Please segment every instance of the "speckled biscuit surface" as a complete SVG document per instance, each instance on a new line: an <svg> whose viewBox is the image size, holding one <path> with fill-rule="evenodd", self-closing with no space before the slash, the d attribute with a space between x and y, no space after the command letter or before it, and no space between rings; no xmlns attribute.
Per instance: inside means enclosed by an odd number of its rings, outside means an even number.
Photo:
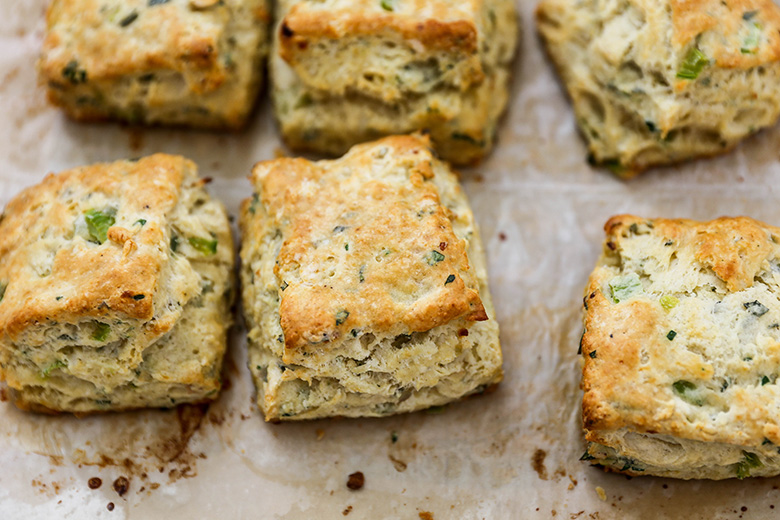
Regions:
<svg viewBox="0 0 780 520"><path fill-rule="evenodd" d="M208 196L192 162L180 157L159 154L138 160L93 165L47 176L43 182L22 192L5 207L0 229L0 377L7 382L19 407L80 413L163 406L213 399L219 390L220 369L226 346L231 288L232 240L224 208Z"/></svg>
<svg viewBox="0 0 780 520"><path fill-rule="evenodd" d="M517 41L518 24L514 2L507 0L472 0L460 2L451 0L379 1L334 0L318 1L285 0L277 5L278 26L274 36L271 63L275 112L285 139L292 148L313 150L335 155L342 154L352 145L382 136L424 129L429 131L439 153L448 160L458 163L473 163L486 154L492 146L497 122L507 103L509 72Z"/></svg>
<svg viewBox="0 0 780 520"><path fill-rule="evenodd" d="M251 177L256 195L243 205L241 217L243 298L249 333L250 366L258 389L258 402L268 420L317 418L327 416L375 416L410 411L446 403L501 380L501 352L488 289L482 248L471 211L454 174L432 155L427 139L406 135L357 146L341 159L314 163L301 159L280 159L257 164Z"/></svg>
<svg viewBox="0 0 780 520"><path fill-rule="evenodd" d="M681 478L726 478L780 474L780 388L777 381L780 371L780 229L746 218L722 218L706 223L685 220L645 219L632 216L613 217L605 226L607 235L603 255L591 276L585 294L585 330L582 340L584 404L583 419L589 447L585 458L612 469L635 475L649 474Z"/></svg>
<svg viewBox="0 0 780 520"><path fill-rule="evenodd" d="M607 166L620 176L631 176L648 167L727 151L748 135L777 121L780 110L780 8L771 0L668 0L661 2L646 0L543 0L537 11L538 28L572 101L579 127L588 144L592 161Z"/></svg>
<svg viewBox="0 0 780 520"><path fill-rule="evenodd" d="M69 115L79 120L118 119L134 123L185 125L198 127L233 128L242 126L253 106L261 81L270 14L267 0L53 0L47 12L47 31L39 64L41 80L47 84L50 102L64 108Z"/></svg>

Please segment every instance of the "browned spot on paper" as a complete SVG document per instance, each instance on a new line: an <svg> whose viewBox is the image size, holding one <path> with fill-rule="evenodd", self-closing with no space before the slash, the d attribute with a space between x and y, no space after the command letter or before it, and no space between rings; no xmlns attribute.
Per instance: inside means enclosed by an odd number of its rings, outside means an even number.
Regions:
<svg viewBox="0 0 780 520"><path fill-rule="evenodd" d="M532 466L538 475L541 480L548 480L547 471L544 463L547 453L543 450L537 449L534 453L532 457Z"/></svg>
<svg viewBox="0 0 780 520"><path fill-rule="evenodd" d="M5 387L1 388L0 389L0 402L8 402L9 399L8 398L7 392Z"/></svg>
<svg viewBox="0 0 780 520"><path fill-rule="evenodd" d="M113 511L115 507L115 506L113 502L109 502L107 505L107 510L109 511Z"/></svg>
<svg viewBox="0 0 780 520"><path fill-rule="evenodd" d="M421 520L434 520L434 518L433 513L426 511L420 511L418 515Z"/></svg>
<svg viewBox="0 0 780 520"><path fill-rule="evenodd" d="M96 489L100 488L102 484L102 480L97 477L93 477L88 480L88 487L91 489Z"/></svg>
<svg viewBox="0 0 780 520"><path fill-rule="evenodd" d="M388 456L394 467L398 472L403 472L407 469L407 465L408 464L403 461L398 459L391 455L388 455Z"/></svg>
<svg viewBox="0 0 780 520"><path fill-rule="evenodd" d="M359 490L364 486L365 480L364 474L359 471L349 475L347 483L347 487L351 490Z"/></svg>
<svg viewBox="0 0 780 520"><path fill-rule="evenodd" d="M62 466L63 464L63 457L59 455L49 455L49 459L51 464L54 466Z"/></svg>
<svg viewBox="0 0 780 520"><path fill-rule="evenodd" d="M121 497L128 492L130 486L130 482L128 478L124 476L120 476L114 481L112 486L115 492Z"/></svg>
<svg viewBox="0 0 780 520"><path fill-rule="evenodd" d="M349 505L348 507L343 510L342 514L344 515L342 516L346 516L350 514L353 508L353 506Z"/></svg>

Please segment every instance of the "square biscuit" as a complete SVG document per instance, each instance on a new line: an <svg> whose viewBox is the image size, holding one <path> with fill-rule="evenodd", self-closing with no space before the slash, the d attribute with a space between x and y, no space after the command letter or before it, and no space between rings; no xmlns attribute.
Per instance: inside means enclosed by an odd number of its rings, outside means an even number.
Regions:
<svg viewBox="0 0 780 520"><path fill-rule="evenodd" d="M633 475L654 475L686 479L697 478L719 479L777 475L780 471L780 316L780 229L746 218L722 218L706 223L687 220L646 219L623 215L607 221L603 254L589 280L585 295L585 330L581 344L583 364L583 420L588 447L583 459L612 470Z"/></svg>
<svg viewBox="0 0 780 520"><path fill-rule="evenodd" d="M277 5L277 28L273 37L270 65L273 86L272 93L276 116L284 139L291 148L337 155L345 153L352 145L385 136L427 129L441 157L458 164L471 164L482 158L492 147L497 123L507 104L510 70L518 38L517 10L512 0L371 0L328 0L317 2L302 0L282 0Z"/></svg>
<svg viewBox="0 0 780 520"><path fill-rule="evenodd" d="M588 145L590 161L608 168L620 176L629 177L649 167L727 152L747 136L776 122L780 113L780 9L772 0L744 0L725 2L718 0L633 0L607 1L543 0L537 10L538 29L572 102L579 128Z"/></svg>
<svg viewBox="0 0 780 520"><path fill-rule="evenodd" d="M168 407L181 403L213 400L220 390L220 374L231 317L233 244L227 216L221 204L209 197L193 163L181 157L158 154L138 160L93 165L47 176L42 183L25 190L6 205L0 224L0 380L5 380L18 407L25 409L86 413L150 407Z"/></svg>
<svg viewBox="0 0 780 520"><path fill-rule="evenodd" d="M244 125L254 105L262 81L263 61L266 55L270 8L266 0L53 0L47 11L47 29L42 52L38 65L41 81L47 85L49 100L76 120L95 120L116 119L130 123L176 125L209 128L238 128Z"/></svg>
<svg viewBox="0 0 780 520"><path fill-rule="evenodd" d="M332 161L311 162L301 159L280 159L256 164L251 178L256 194L243 204L240 221L242 232L241 273L244 308L249 335L249 363L258 391L258 403L268 421L306 419L330 416L383 416L445 404L501 381L502 355L488 286L484 254L474 218L454 173L432 155L427 138L400 136L356 146L345 157Z"/></svg>

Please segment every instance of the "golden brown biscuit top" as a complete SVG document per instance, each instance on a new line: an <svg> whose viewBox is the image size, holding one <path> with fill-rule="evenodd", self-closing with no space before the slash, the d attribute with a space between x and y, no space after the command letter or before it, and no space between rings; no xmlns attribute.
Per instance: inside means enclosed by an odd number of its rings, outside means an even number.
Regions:
<svg viewBox="0 0 780 520"><path fill-rule="evenodd" d="M780 8L771 0L670 0L674 30L672 42L677 49L685 48L694 42L707 58L714 59L718 66L726 68L748 68L764 63L780 60Z"/></svg>
<svg viewBox="0 0 780 520"><path fill-rule="evenodd" d="M68 86L89 81L110 80L126 75L158 70L175 70L182 73L190 89L196 92L208 92L220 86L227 77L228 56L220 55L225 50L226 28L237 5L245 4L245 0L121 0L53 0L47 12L47 35L44 42L40 67L45 79ZM252 11L258 23L264 23L268 15L262 7L262 2L252 1L258 6Z"/></svg>
<svg viewBox="0 0 780 520"><path fill-rule="evenodd" d="M625 215L612 218L605 227L604 255L591 276L585 295L585 332L582 339L584 400L583 417L588 439L598 443L607 432L624 428L645 433L665 434L689 439L756 446L767 440L780 445L780 418L775 405L780 395L780 229L746 218L722 218L705 223L686 220L644 219Z"/></svg>
<svg viewBox="0 0 780 520"><path fill-rule="evenodd" d="M180 157L159 154L138 160L93 165L47 176L41 184L26 189L6 205L0 227L0 286L4 291L0 304L0 330L13 337L29 325L54 321L76 322L88 317L114 316L146 320L153 318L154 298L162 266L168 256L165 215L177 204L179 190L185 176L194 176L195 164Z"/></svg>
<svg viewBox="0 0 780 520"><path fill-rule="evenodd" d="M280 286L280 316L287 349L333 340L344 335L397 330L401 333L426 331L459 317L475 320L487 319L478 291L477 279L469 264L466 251L467 243L453 233L449 210L441 205L437 190L432 181L434 160L426 140L414 136L388 138L369 144L355 147L342 159L313 163L300 159L280 159L258 164L254 169L252 178L268 216L279 229L284 242L278 255L275 270Z"/></svg>
<svg viewBox="0 0 780 520"><path fill-rule="evenodd" d="M400 34L404 40L415 40L424 48L473 54L477 52L478 32L482 25L481 14L484 0L372 0L367 2L359 0L328 0L320 2L303 1L295 3L285 17L281 26L281 54L287 59L313 38L339 39L347 36L392 33Z"/></svg>

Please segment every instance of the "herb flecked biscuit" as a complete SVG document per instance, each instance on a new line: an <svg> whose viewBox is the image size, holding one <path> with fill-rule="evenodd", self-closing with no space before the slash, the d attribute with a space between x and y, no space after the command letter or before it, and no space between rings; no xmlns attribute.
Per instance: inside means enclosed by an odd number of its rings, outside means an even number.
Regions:
<svg viewBox="0 0 780 520"><path fill-rule="evenodd" d="M476 162L491 149L498 120L507 103L510 68L517 41L518 24L514 0L279 0L277 17L280 21L274 36L271 63L274 106L284 139L291 148L340 155L353 145L387 135L406 133L422 129L429 130L437 151L446 159L459 164Z"/></svg>
<svg viewBox="0 0 780 520"><path fill-rule="evenodd" d="M181 403L214 400L220 388L220 374L229 325L234 255L227 217L222 205L209 197L193 163L178 156L156 155L135 161L122 161L79 168L49 176L40 184L22 192L6 206L0 225L0 379L7 382L17 406L24 409L86 413L150 407L168 407Z"/></svg>
<svg viewBox="0 0 780 520"><path fill-rule="evenodd" d="M267 39L270 14L267 0L53 0L47 12L47 31L39 64L41 78L48 86L49 99L77 120L117 119L133 123L181 125L212 128L237 128L244 124L254 104L262 79L262 63L267 51Z"/></svg>
<svg viewBox="0 0 780 520"><path fill-rule="evenodd" d="M780 9L772 0L585 0L543 0L537 11L538 28L572 100L580 130L588 142L592 162L606 166L619 175L629 177L648 167L726 152L749 134L775 123L780 113Z"/></svg>
<svg viewBox="0 0 780 520"><path fill-rule="evenodd" d="M582 340L584 404L583 417L588 449L583 458L615 471L636 475L717 479L780 474L780 236L780 230L748 218L722 218L706 223L683 220L647 220L632 216L617 216L607 222L603 254L591 276L585 296L585 331Z"/></svg>
<svg viewBox="0 0 780 520"><path fill-rule="evenodd" d="M488 287L484 254L472 213L455 175L432 155L427 139L406 135L357 146L341 159L314 163L301 159L281 159L257 164L251 177L256 194L241 207L243 301L249 333L249 364L258 389L258 403L268 421L306 419L330 416L381 416L441 405L481 390L502 380L502 356Z"/></svg>

